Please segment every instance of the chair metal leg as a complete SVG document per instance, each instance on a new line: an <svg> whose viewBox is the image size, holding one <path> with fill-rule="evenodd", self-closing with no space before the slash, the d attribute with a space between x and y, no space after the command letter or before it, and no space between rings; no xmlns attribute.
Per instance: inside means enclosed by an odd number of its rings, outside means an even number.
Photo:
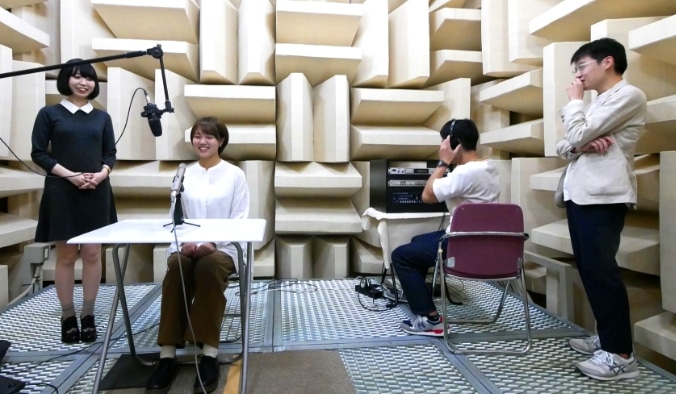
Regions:
<svg viewBox="0 0 676 394"><path fill-rule="evenodd" d="M434 292L436 284L438 272L438 264L435 264L435 268L431 285L431 293L434 298ZM443 294L442 292L442 298L443 296L444 292Z"/></svg>
<svg viewBox="0 0 676 394"><path fill-rule="evenodd" d="M527 336L527 344L525 348L521 353L527 353L531 349L532 345L532 334L531 329L527 289L526 290L525 274L523 268L520 271L520 278L522 289L521 293L522 295L526 328Z"/></svg>
<svg viewBox="0 0 676 394"><path fill-rule="evenodd" d="M496 322L499 318L503 310L506 299L509 282L507 282L501 296L500 302L494 314L490 318L486 319L450 319L449 322L452 323L462 323L485 324L492 324ZM442 282L445 282L445 276L442 276Z"/></svg>
<svg viewBox="0 0 676 394"><path fill-rule="evenodd" d="M528 353L532 347L532 335L530 323L530 317L528 303L528 296L526 288L525 277L522 269L518 277L506 283L495 317L492 321L478 321L481 323L494 323L499 317L503 309L506 298L507 291L513 280L520 280L522 289L516 293L520 293L524 307L524 315L526 327L526 346L519 350L491 349L465 350L459 349L452 341L449 332L449 327L450 323L467 322L477 323L477 321L461 320L452 320L448 319L447 307L445 297L442 297L442 308L443 328L444 332L443 339L446 346L452 353L461 355L464 354L496 354L519 355ZM445 276L442 268L442 291L445 291Z"/></svg>
<svg viewBox="0 0 676 394"><path fill-rule="evenodd" d="M434 288L436 284L437 276L440 275L444 277L443 265L444 263L442 258L442 254L441 250L442 240L440 240L438 244L438 251L436 259L434 273L433 272L432 289L432 295L434 295ZM444 292L443 294L442 292L442 298L443 296Z"/></svg>
<svg viewBox="0 0 676 394"><path fill-rule="evenodd" d="M446 282L445 273L443 269L443 261L438 260L435 268L435 272L438 269L441 275L441 282L442 304L442 309L441 314L442 318L443 338L444 343L450 351L455 353L455 347L451 343L449 336L449 325L447 309L447 297L445 296L446 290Z"/></svg>

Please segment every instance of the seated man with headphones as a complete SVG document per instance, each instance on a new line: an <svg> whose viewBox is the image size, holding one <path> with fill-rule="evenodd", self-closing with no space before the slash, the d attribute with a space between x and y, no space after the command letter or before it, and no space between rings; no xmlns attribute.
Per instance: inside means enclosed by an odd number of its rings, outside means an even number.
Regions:
<svg viewBox="0 0 676 394"><path fill-rule="evenodd" d="M499 175L495 163L491 160L484 160L478 157L476 150L479 134L474 122L469 119L454 119L444 124L440 131L442 139L439 150L439 161L438 166L426 183L422 195L422 200L426 203L445 202L452 217L455 206L464 203L493 203L498 201L500 192ZM398 247L392 252L391 261L414 317L401 323L402 330L410 334L433 336L443 336L443 327L442 320L433 301L433 296L426 283L426 277L429 269L435 264L439 239L443 236L444 231L449 231L450 227L444 230L414 236L410 243ZM446 258L447 239L443 239L442 248L442 258ZM453 164L453 170L444 178L446 170Z"/></svg>

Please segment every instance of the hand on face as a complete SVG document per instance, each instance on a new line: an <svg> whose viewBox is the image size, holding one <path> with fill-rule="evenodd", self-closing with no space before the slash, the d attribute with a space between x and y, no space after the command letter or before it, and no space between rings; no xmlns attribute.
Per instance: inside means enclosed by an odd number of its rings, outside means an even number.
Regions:
<svg viewBox="0 0 676 394"><path fill-rule="evenodd" d="M570 100L579 100L583 99L584 93L584 87L582 82L576 77L566 88L567 93Z"/></svg>
<svg viewBox="0 0 676 394"><path fill-rule="evenodd" d="M450 142L450 137L446 137L440 144L439 153L439 158L446 163L452 163L457 156L461 147L459 143L455 149L451 149Z"/></svg>

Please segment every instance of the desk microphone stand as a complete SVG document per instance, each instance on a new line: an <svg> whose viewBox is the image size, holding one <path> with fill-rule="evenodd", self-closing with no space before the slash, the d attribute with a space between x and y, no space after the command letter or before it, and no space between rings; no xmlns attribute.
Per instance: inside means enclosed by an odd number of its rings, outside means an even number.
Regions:
<svg viewBox="0 0 676 394"><path fill-rule="evenodd" d="M181 192L177 193L173 203L171 206L171 216L173 221L164 225L164 227L168 226L173 225L172 229L172 233L177 225L186 224L198 227L200 227L200 225L184 221L184 216L181 196Z"/></svg>

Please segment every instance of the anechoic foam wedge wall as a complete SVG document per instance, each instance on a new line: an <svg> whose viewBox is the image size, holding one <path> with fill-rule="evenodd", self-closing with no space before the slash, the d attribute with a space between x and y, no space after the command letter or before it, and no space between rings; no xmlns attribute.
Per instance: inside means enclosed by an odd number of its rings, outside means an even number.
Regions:
<svg viewBox="0 0 676 394"><path fill-rule="evenodd" d="M163 81L158 60L149 56L93 64L102 80L100 97L93 104L111 113L118 141L118 163L111 177L121 218L168 216L168 188L178 163L196 159L188 140L190 126L199 117L213 115L229 126L231 137L222 157L241 166L250 184L252 216L267 219L268 228L264 242L256 244L256 276L339 277L355 272L379 272L382 255L378 238L361 230L360 214L369 206L369 161L377 159L420 160L436 158L439 129L447 119L472 117L481 131L480 153L501 160L503 199L523 206L530 238L527 249L557 257L571 253L564 212L553 206L552 195L564 164L553 149L564 133L557 110L568 102L564 87L571 80L569 57L584 42L606 36L620 40L628 50L627 80L644 90L648 97L648 122L637 151L636 170L639 187L638 210L629 214L617 259L626 270L673 280L674 266L667 257L676 226L668 218L674 216L671 152L676 146L672 135L676 122L676 4L671 0L636 1L632 0L360 0L325 1L283 0L168 0L160 2L124 0L0 0L0 73L60 63L76 57L87 59L147 49L161 44L166 72ZM30 132L37 109L60 100L54 81L56 70L0 80L0 138L10 146L0 145L0 198L6 199L7 211L0 213L0 249L31 241L43 180L20 164L9 148L23 161L30 161ZM142 87L161 108L168 97L175 111L162 116L163 136L153 137L140 113L145 101L137 88ZM154 269L138 270L136 280L161 280L164 244L132 254L140 265L154 260ZM664 285L661 292L663 309L676 313L676 291ZM645 322L641 329L648 339L665 318ZM122 135L130 102L132 115Z"/></svg>

